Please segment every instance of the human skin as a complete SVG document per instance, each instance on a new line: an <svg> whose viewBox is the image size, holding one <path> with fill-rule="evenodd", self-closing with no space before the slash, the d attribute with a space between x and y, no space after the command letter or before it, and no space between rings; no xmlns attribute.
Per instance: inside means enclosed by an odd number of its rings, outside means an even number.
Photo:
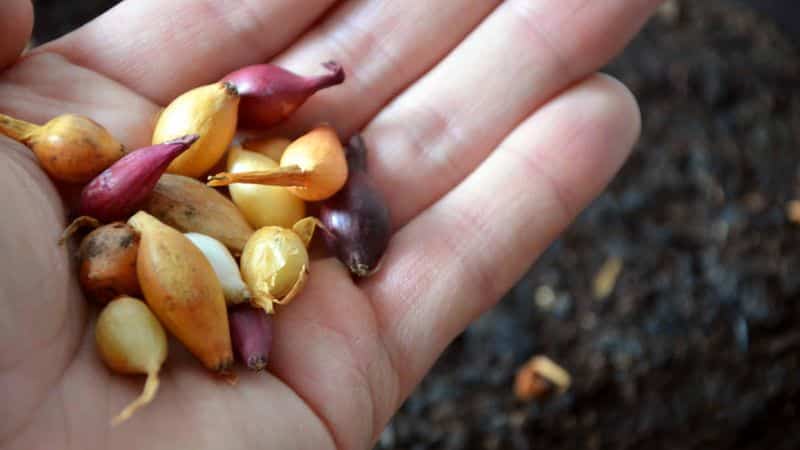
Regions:
<svg viewBox="0 0 800 450"><path fill-rule="evenodd" d="M355 284L337 260L323 259L312 262L310 282L301 296L278 312L269 373L240 373L239 383L233 387L211 376L181 346L172 344L157 399L121 426L111 429L108 420L139 393L144 378L110 373L95 353L92 328L98 311L82 298L68 250L56 244L67 214L60 195L24 146L0 136L0 255L0 390L0 449L72 448L311 449L367 449L449 342L480 314L495 304L621 167L639 134L640 119L635 100L621 84L595 72L622 48L657 6L658 0L541 0L416 2L381 0L352 1L308 0L299 9L295 0L141 0L124 2L89 25L16 59L29 36L32 16L29 0L5 0L0 13L0 112L41 123L64 112L86 114L104 125L130 149L148 144L157 111L178 94L247 64L273 61L302 73L320 73L319 63L334 58L347 69L348 81L313 98L281 129L291 135L324 120L335 125L343 139L360 130L371 150L368 163L371 176L390 203L394 234L379 273Z"/></svg>

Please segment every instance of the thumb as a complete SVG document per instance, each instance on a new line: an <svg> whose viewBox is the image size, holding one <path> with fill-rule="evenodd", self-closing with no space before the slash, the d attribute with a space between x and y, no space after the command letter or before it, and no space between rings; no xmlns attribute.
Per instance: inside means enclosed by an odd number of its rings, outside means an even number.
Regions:
<svg viewBox="0 0 800 450"><path fill-rule="evenodd" d="M0 404L0 442L9 442L16 431L26 423L64 371L79 342L84 321L85 309L71 266L67 248L56 244L64 225L63 207L55 189L41 170L30 151L22 145L0 135L0 212L0 285L0 384L4 399Z"/></svg>
<svg viewBox="0 0 800 450"><path fill-rule="evenodd" d="M25 47L31 35L33 24L33 8L30 0L4 0L0 12L0 30L3 30L3 38L0 42L0 70L3 70L15 62Z"/></svg>

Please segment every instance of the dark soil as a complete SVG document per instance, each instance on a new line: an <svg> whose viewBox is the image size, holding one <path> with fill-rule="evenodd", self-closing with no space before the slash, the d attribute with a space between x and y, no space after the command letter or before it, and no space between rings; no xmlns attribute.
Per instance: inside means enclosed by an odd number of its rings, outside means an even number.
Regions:
<svg viewBox="0 0 800 450"><path fill-rule="evenodd" d="M720 0L688 1L673 2L674 9L664 9L607 70L625 82L640 99L644 128L637 150L614 183L548 251L496 308L472 326L452 344L426 379L404 405L382 436L377 449L639 449L800 449L800 389L800 279L793 271L800 259L800 227L787 220L786 202L800 195L797 142L800 135L800 65L797 48L768 21L733 3ZM568 393L541 401L521 402L513 397L513 381L516 369L535 353L547 355L570 371L574 381ZM37 42L60 35L113 1L66 2L37 0ZM593 296L592 282L603 262L619 257L624 265L610 296L600 301Z"/></svg>

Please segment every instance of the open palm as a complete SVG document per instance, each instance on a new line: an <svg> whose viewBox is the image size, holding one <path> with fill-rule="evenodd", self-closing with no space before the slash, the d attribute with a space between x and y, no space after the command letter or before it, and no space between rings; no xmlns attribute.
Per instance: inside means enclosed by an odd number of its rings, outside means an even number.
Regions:
<svg viewBox="0 0 800 450"><path fill-rule="evenodd" d="M120 427L109 429L108 420L139 393L144 378L110 374L94 352L92 326L96 312L81 296L68 252L55 244L64 224L65 210L58 195L27 149L0 136L0 255L0 391L0 449L34 448L368 449L397 408L451 340L513 285L537 256L608 181L624 160L637 136L640 123L635 103L623 86L594 72L625 44L656 5L658 0L489 0L409 1L257 0L128 0L87 26L15 61L29 34L31 16L29 0L5 0L0 16L4 37L0 50L0 112L40 123L65 112L88 115L103 124L130 149L148 144L157 109L187 89L214 81L240 66L272 60L300 73L319 73L318 63L332 58L346 66L347 83L324 92L305 105L286 127L290 134L324 119L336 126L343 138L361 130L371 151L368 169L390 202L395 233L379 274L355 285L335 260L315 261L307 290L277 316L274 349L268 373L243 373L238 386L231 387L210 375L178 345L172 345L157 399Z"/></svg>

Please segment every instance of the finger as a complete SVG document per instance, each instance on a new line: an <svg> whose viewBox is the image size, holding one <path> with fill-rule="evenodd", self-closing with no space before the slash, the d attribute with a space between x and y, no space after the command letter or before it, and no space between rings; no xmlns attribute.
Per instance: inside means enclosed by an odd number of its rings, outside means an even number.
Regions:
<svg viewBox="0 0 800 450"><path fill-rule="evenodd" d="M68 113L86 115L106 127L115 138L131 149L149 144L154 120L159 109L152 103L118 83L107 79L89 70L72 64L60 55L41 52L23 58L20 62L0 75L0 111L28 121L41 124L58 115Z"/></svg>
<svg viewBox="0 0 800 450"><path fill-rule="evenodd" d="M324 121L333 124L345 138L358 129L404 87L419 77L456 46L497 4L499 0L453 0L445 2L411 2L400 0L347 1L322 23L304 36L302 40L278 57L276 62L300 73L319 73L319 62L332 59L342 64L347 74L347 81L334 89L322 91L303 106L289 124L276 131L289 136L304 132L309 126Z"/></svg>
<svg viewBox="0 0 800 450"><path fill-rule="evenodd" d="M491 306L524 272L532 262L590 200L597 195L624 161L639 133L639 114L633 98L622 85L604 76L594 76L570 89L544 106L515 129L480 167L453 190L399 231L393 239L384 261L384 269L365 283L364 288L371 297L395 366L402 368L401 392L406 393L423 375L446 345L479 314Z"/></svg>
<svg viewBox="0 0 800 450"><path fill-rule="evenodd" d="M33 8L30 0L6 0L3 3L0 13L0 30L3 30L3 40L0 44L0 70L4 69L17 60L25 47L31 35L33 24Z"/></svg>
<svg viewBox="0 0 800 450"><path fill-rule="evenodd" d="M99 72L131 88L158 103L166 104L180 93L193 87L216 80L228 72L245 65L263 62L289 44L333 4L335 0L306 0L300 3L292 0L224 0L174 0L167 2L160 0L140 0L123 2L87 25L46 47L63 54L78 64Z"/></svg>
<svg viewBox="0 0 800 450"><path fill-rule="evenodd" d="M612 0L599 2L591 0L571 0L564 2L537 2L515 1L505 2L438 66L393 101L364 129L368 147L376 150L370 154L369 169L390 204L395 225L400 226L444 194L477 166L510 130L545 101L574 82L595 71L621 49L647 18L659 1Z"/></svg>

